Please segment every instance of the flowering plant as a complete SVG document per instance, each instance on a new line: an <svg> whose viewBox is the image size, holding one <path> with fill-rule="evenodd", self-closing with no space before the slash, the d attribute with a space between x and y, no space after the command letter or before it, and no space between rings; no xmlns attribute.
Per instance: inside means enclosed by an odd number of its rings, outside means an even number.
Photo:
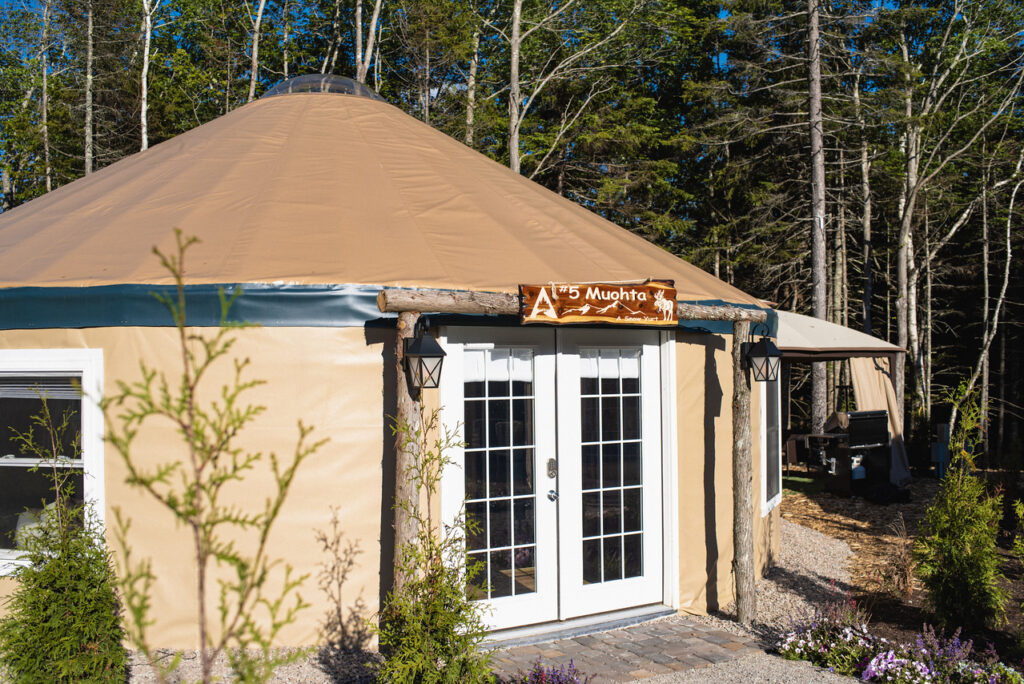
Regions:
<svg viewBox="0 0 1024 684"><path fill-rule="evenodd" d="M830 602L816 610L809 623L798 625L778 642L777 649L784 658L796 660L807 660L817 665L829 668L841 674L855 675L874 648L876 639L867 630L868 613L850 598L840 601Z"/></svg>
<svg viewBox="0 0 1024 684"><path fill-rule="evenodd" d="M545 666L538 660L530 672L513 681L517 684L588 684L594 676L587 676L578 671L573 661L568 664L557 668L553 666Z"/></svg>
<svg viewBox="0 0 1024 684"><path fill-rule="evenodd" d="M991 645L984 653L976 653L971 640L961 640L959 629L949 637L927 625L911 644L896 644L868 632L866 613L850 601L829 604L817 611L809 621L798 625L780 639L776 646L779 653L787 659L804 660L843 674L855 676L865 682L891 682L898 684L946 683L955 684L1024 684L1024 676L1017 670L1001 662Z"/></svg>

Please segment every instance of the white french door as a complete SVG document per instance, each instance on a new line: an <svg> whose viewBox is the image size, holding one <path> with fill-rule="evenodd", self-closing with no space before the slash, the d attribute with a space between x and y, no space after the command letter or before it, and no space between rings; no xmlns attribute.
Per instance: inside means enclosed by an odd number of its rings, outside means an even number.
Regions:
<svg viewBox="0 0 1024 684"><path fill-rule="evenodd" d="M447 469L442 482L442 514L449 522L463 513L469 522L465 542L472 563L482 570L467 589L490 607L487 621L493 630L558 620L660 602L663 594L661 451L661 413L658 333L649 331L498 328L449 328L442 342L448 354L441 386L442 419L449 429L457 429L466 446L454 454L456 467Z"/></svg>
<svg viewBox="0 0 1024 684"><path fill-rule="evenodd" d="M558 331L557 380L559 488L560 576L561 619L659 602L663 597L662 569L661 404L658 333L649 331L595 330L568 329Z"/></svg>

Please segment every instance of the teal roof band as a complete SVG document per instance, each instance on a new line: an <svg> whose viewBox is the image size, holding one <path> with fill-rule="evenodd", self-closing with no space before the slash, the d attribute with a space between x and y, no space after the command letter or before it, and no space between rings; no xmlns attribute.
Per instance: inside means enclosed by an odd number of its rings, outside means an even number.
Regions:
<svg viewBox="0 0 1024 684"><path fill-rule="evenodd" d="M221 323L220 291L227 295L240 290L229 312L228 321L245 322L268 327L364 327L368 322L397 317L379 311L376 298L382 287L361 285L281 285L244 283L185 285L187 324L197 327L216 327ZM170 312L155 296L177 297L174 285L120 284L89 287L29 287L0 289L0 330L111 327L171 327L173 323ZM679 321L679 329L718 334L732 334L732 323L720 321ZM445 321L489 324L514 323L514 316L465 315L444 317ZM768 310L768 323L771 334L775 334L777 318L774 311ZM710 305L728 304L720 300L705 300L688 303ZM734 305L742 308L757 309L749 305Z"/></svg>

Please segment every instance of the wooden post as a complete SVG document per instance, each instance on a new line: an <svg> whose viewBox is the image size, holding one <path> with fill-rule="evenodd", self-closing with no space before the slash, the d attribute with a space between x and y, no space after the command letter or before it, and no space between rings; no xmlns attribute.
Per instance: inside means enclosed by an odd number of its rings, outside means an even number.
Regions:
<svg viewBox="0 0 1024 684"><path fill-rule="evenodd" d="M750 395L751 387L749 373L742 361L742 343L749 338L750 322L737 320L733 325L733 363L734 369L732 410L733 432L733 485L734 571L737 614L738 621L747 627L751 624L756 613L753 533L751 440L750 427Z"/></svg>
<svg viewBox="0 0 1024 684"><path fill-rule="evenodd" d="M396 424L408 426L408 432L401 431L395 434L395 452L396 457L395 472L395 503L408 502L411 506L416 504L419 494L407 474L417 458L414 445L408 442L421 427L421 407L419 401L411 396L403 366L404 350L404 340L413 336L420 313L412 311L399 313L396 340ZM417 534L416 522L402 506L396 505L394 509L394 538L396 563L394 581L394 591L399 592L409 578L405 576L403 567L397 562L401 557L403 547L412 542Z"/></svg>

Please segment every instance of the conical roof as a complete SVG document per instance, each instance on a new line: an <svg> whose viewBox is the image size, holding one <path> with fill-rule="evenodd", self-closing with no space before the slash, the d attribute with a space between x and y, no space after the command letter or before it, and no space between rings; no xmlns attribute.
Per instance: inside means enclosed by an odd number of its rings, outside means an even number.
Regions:
<svg viewBox="0 0 1024 684"><path fill-rule="evenodd" d="M518 283L613 281L674 278L680 301L714 300L758 306L760 302L677 257L528 180L384 102L350 95L295 93L257 101L56 190L0 216L0 287L76 287L127 284L168 284L170 280L150 252L154 246L171 252L175 227L202 240L189 254L187 269L189 283L357 284L515 292Z"/></svg>

